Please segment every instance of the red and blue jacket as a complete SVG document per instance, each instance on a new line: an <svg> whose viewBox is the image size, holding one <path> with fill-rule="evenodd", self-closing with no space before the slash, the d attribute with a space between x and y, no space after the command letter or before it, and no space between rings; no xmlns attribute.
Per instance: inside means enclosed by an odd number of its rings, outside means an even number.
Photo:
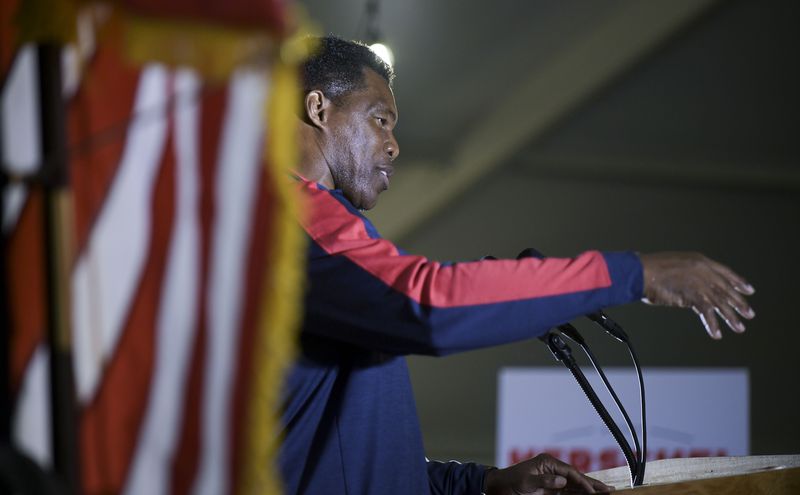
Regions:
<svg viewBox="0 0 800 495"><path fill-rule="evenodd" d="M570 259L487 260L447 264L404 253L379 235L374 226L338 191L299 178L299 187L308 200L309 214L301 223L310 240L308 264L308 288L299 356L286 380L283 416L283 441L278 460L288 494L479 494L486 467L475 464L426 461L410 380L404 356L408 354L443 355L533 338L562 323L606 307L636 301L642 297L642 267L636 254L588 252Z"/></svg>

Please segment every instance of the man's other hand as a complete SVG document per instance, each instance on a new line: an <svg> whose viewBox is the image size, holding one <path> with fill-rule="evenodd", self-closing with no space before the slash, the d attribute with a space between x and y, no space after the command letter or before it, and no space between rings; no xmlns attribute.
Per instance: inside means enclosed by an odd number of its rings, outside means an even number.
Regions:
<svg viewBox="0 0 800 495"><path fill-rule="evenodd" d="M640 256L644 271L644 302L657 305L691 308L699 317L709 335L716 340L722 338L718 316L735 332L740 333L746 331L740 317L751 319L756 315L743 296L755 293L754 288L741 277L729 268L698 253L672 252L663 253L645 254Z"/></svg>
<svg viewBox="0 0 800 495"><path fill-rule="evenodd" d="M559 460L547 454L541 454L532 458L503 469L490 470L486 473L485 488L486 495L544 495L560 493L603 493L612 491L613 487L608 486L597 480L586 476L570 465Z"/></svg>

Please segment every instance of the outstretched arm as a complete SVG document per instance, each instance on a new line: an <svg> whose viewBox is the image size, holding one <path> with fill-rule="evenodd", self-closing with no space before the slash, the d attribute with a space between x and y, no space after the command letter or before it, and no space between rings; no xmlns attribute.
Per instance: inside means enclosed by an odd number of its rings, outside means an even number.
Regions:
<svg viewBox="0 0 800 495"><path fill-rule="evenodd" d="M301 222L310 239L309 284L306 300L305 332L393 354L415 353L440 355L512 342L538 336L552 327L601 308L639 300L642 296L642 267L635 253L610 253L588 252L571 259L548 259L494 260L447 264L403 253L390 242L380 237L370 222L336 191L329 191L316 184L301 183L313 213Z"/></svg>

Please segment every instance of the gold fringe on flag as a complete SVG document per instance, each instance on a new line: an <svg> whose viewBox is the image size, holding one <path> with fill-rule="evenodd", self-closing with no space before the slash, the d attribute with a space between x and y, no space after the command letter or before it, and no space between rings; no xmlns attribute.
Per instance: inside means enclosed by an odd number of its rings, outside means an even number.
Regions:
<svg viewBox="0 0 800 495"><path fill-rule="evenodd" d="M14 23L17 28L16 44L51 42L66 44L76 42L79 12L92 12L102 19L120 23L123 32L125 53L129 60L138 65L154 62L160 62L172 67L181 66L190 67L209 80L225 80L235 69L244 65L263 66L272 63L281 46L279 35L266 29L232 26L194 19L163 18L137 14L112 1L62 0L18 0L19 4L14 14ZM299 7L292 10L290 18L305 19L305 13Z"/></svg>
<svg viewBox="0 0 800 495"><path fill-rule="evenodd" d="M192 21L167 20L141 16L128 13L123 16L125 47L128 56L134 63L141 64L157 61L172 66L189 66L206 78L217 81L226 79L235 69L244 65L268 65L278 50L278 43L268 32L237 28Z"/></svg>
<svg viewBox="0 0 800 495"><path fill-rule="evenodd" d="M281 55L272 68L272 91L268 102L267 119L270 134L264 162L269 176L273 179L278 196L273 249L274 264L267 271L265 296L259 317L259 327L254 355L255 373L249 411L246 418L249 435L245 440L244 463L241 472L241 493L250 495L281 493L280 478L275 470L277 454L281 439L274 433L280 431L279 418L279 397L283 377L296 352L295 338L300 321L306 251L306 244L297 220L302 213L299 203L300 199L291 186L288 174L296 168L298 153L296 143L296 107L301 97L298 78L298 65L306 55L299 42L288 41L282 48Z"/></svg>

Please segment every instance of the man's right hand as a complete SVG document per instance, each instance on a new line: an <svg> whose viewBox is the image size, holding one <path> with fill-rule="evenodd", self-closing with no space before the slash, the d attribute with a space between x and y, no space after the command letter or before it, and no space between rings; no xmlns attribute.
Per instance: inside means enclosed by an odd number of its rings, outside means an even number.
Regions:
<svg viewBox="0 0 800 495"><path fill-rule="evenodd" d="M485 482L485 495L544 495L564 492L575 493L605 493L615 489L592 478L586 476L572 466L557 459L547 454L542 454L503 469L494 469L487 472Z"/></svg>
<svg viewBox="0 0 800 495"><path fill-rule="evenodd" d="M756 290L740 276L727 267L698 253L674 252L664 252L640 255L644 271L644 302L657 305L691 308L699 317L709 335L715 339L720 339L722 335L717 317L721 318L734 332L740 333L746 331L740 317L751 319L756 315L743 296L753 294Z"/></svg>

